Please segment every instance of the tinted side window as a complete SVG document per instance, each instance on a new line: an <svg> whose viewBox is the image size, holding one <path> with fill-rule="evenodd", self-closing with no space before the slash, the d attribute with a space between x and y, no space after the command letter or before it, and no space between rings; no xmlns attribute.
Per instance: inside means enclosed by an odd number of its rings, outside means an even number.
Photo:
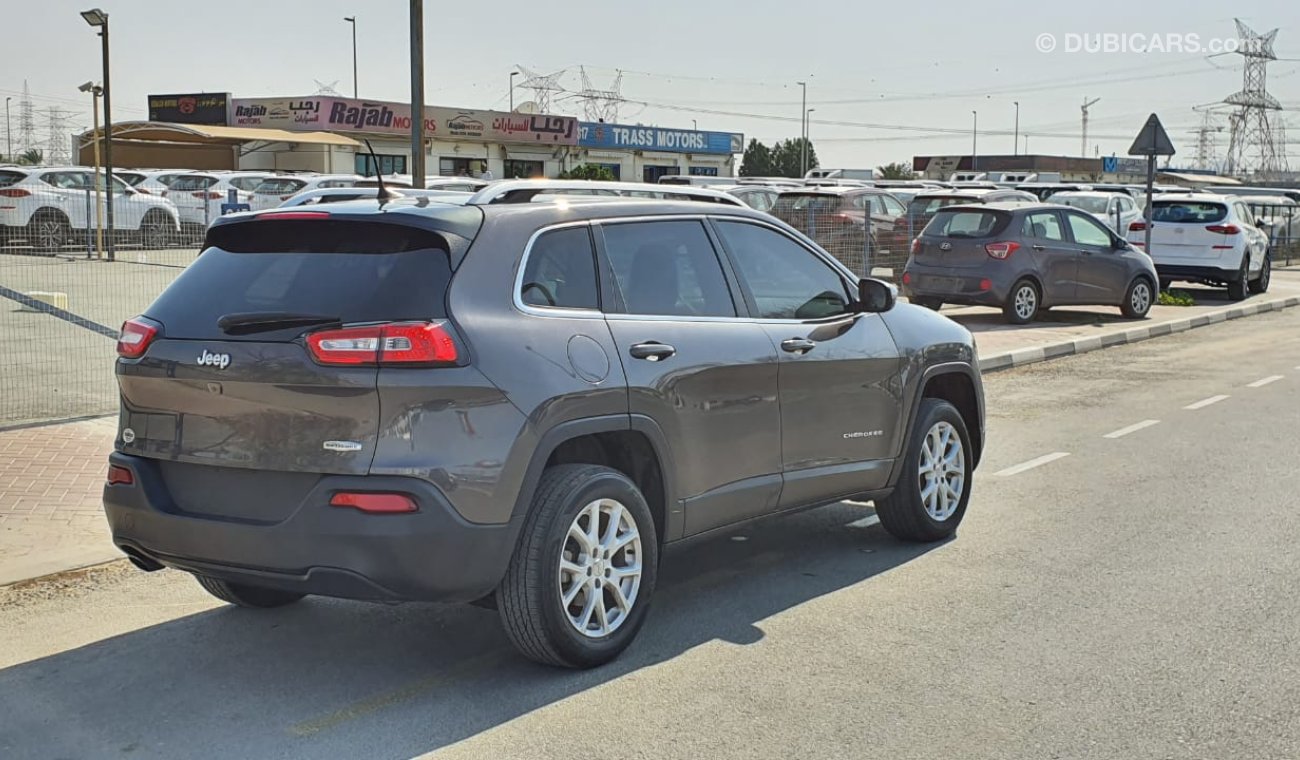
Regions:
<svg viewBox="0 0 1300 760"><path fill-rule="evenodd" d="M1084 245L1107 247L1111 245L1111 238L1107 231L1096 222L1091 219L1075 213L1066 214L1075 242Z"/></svg>
<svg viewBox="0 0 1300 760"><path fill-rule="evenodd" d="M608 259L627 314L680 316L736 316L735 307L716 253L701 221L659 221L603 225L603 235Z"/></svg>
<svg viewBox="0 0 1300 760"><path fill-rule="evenodd" d="M533 306L581 309L598 309L598 289L594 255L588 227L580 226L545 232L537 238L529 252L519 294L523 303Z"/></svg>
<svg viewBox="0 0 1300 760"><path fill-rule="evenodd" d="M1064 241L1065 237L1056 213L1046 212L1027 214L1022 227L1022 235L1031 238L1055 241Z"/></svg>
<svg viewBox="0 0 1300 760"><path fill-rule="evenodd" d="M813 319L847 313L849 298L843 278L811 252L786 236L764 227L738 222L718 222L718 228L754 298L759 317L774 319Z"/></svg>

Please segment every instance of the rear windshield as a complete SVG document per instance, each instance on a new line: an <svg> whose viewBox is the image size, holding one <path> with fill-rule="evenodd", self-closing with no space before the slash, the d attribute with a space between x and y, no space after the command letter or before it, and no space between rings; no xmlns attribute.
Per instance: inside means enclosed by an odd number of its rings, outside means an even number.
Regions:
<svg viewBox="0 0 1300 760"><path fill-rule="evenodd" d="M910 215L930 215L945 207L956 205L963 205L980 202L980 198L976 196L943 196L939 197L927 196L919 196L912 199L908 205L908 211Z"/></svg>
<svg viewBox="0 0 1300 760"><path fill-rule="evenodd" d="M774 206L774 210L802 210L811 209L817 211L838 211L842 204L842 196L823 194L802 194L782 193L777 199Z"/></svg>
<svg viewBox="0 0 1300 760"><path fill-rule="evenodd" d="M1079 209L1086 212L1094 214L1107 213L1108 198L1092 196L1079 196L1055 195L1048 198L1050 202L1057 203Z"/></svg>
<svg viewBox="0 0 1300 760"><path fill-rule="evenodd" d="M273 178L263 180L257 185L254 191L259 194L284 194L295 193L307 184L304 180L288 178Z"/></svg>
<svg viewBox="0 0 1300 760"><path fill-rule="evenodd" d="M178 177L169 185L169 189L182 192L187 191L192 191L205 190L210 188L218 182L217 177L197 175L183 175Z"/></svg>
<svg viewBox="0 0 1300 760"><path fill-rule="evenodd" d="M990 211L960 209L962 210L939 210L924 229L923 234L951 237L976 238L989 237L999 233L1006 225L1008 217L1005 213Z"/></svg>
<svg viewBox="0 0 1300 760"><path fill-rule="evenodd" d="M26 178L25 174L19 172L5 171L0 171L0 187L9 187L22 181Z"/></svg>
<svg viewBox="0 0 1300 760"><path fill-rule="evenodd" d="M123 172L115 172L114 176L122 180L131 186L136 186L142 182L145 177L143 174Z"/></svg>
<svg viewBox="0 0 1300 760"><path fill-rule="evenodd" d="M249 192L253 191L265 178L259 177L238 176L240 177L233 177L228 180L230 185L242 191Z"/></svg>
<svg viewBox="0 0 1300 760"><path fill-rule="evenodd" d="M1163 201L1157 200L1153 202L1152 218L1155 222L1178 223L1193 223L1197 224L1219 222L1227 217L1227 209L1225 205L1213 202L1189 201Z"/></svg>
<svg viewBox="0 0 1300 760"><path fill-rule="evenodd" d="M433 319L445 317L445 292L452 273L445 241L437 233L396 224L331 221L258 221L214 227L209 233L208 247L159 297L144 314L164 324L164 336L175 339L238 340L292 340L303 328L230 337L217 328L217 319L230 313L283 312L334 317L345 323Z"/></svg>

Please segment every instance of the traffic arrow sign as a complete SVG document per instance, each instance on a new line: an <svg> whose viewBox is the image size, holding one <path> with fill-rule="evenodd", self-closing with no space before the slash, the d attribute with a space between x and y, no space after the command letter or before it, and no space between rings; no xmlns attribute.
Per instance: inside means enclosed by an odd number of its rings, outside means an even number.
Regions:
<svg viewBox="0 0 1300 760"><path fill-rule="evenodd" d="M1154 156L1171 156L1175 154L1175 150L1157 115L1152 113L1127 153L1131 155Z"/></svg>

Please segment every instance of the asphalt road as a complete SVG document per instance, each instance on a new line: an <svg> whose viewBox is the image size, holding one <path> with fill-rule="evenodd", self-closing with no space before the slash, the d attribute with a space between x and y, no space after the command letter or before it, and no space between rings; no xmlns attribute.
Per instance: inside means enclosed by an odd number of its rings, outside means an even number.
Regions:
<svg viewBox="0 0 1300 760"><path fill-rule="evenodd" d="M251 612L218 606L182 574L120 572L8 599L0 611L0 757L265 758L404 758L428 753L457 758L1252 758L1300 758L1300 551L1300 310L1291 310L988 376L990 443L966 522L955 541L919 548L890 540L862 506L836 505L670 553L650 619L638 642L615 664L590 673L559 672L521 662L486 609L428 605L393 607L314 600L280 611Z"/></svg>

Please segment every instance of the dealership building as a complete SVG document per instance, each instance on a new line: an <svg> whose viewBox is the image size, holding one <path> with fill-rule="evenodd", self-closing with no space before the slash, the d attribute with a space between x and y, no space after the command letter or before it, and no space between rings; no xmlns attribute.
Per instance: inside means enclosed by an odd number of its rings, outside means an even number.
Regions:
<svg viewBox="0 0 1300 760"><path fill-rule="evenodd" d="M374 160L384 174L410 173L412 113L409 104L318 95L286 98L234 98L222 93L150 95L148 121L117 122L113 127L114 163L119 167L267 170L375 174ZM575 117L428 106L423 111L427 173L448 176L551 177L580 164L600 164L622 180L655 182L663 174L733 176L745 144L743 134L578 121ZM79 141L81 163L91 164L96 133L86 132ZM368 141L376 154L373 161L362 141Z"/></svg>

